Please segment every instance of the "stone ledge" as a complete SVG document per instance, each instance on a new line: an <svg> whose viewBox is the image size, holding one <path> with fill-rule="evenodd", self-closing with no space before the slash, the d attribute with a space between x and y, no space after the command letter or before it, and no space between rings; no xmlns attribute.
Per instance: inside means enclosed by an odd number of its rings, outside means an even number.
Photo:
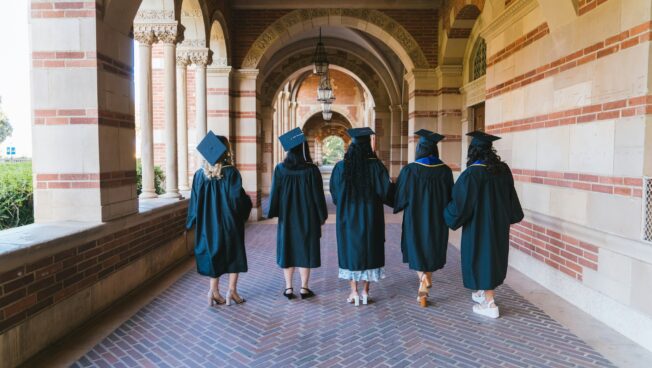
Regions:
<svg viewBox="0 0 652 368"><path fill-rule="evenodd" d="M0 274L32 261L43 258L82 244L86 242L112 234L125 228L147 222L154 217L168 212L172 212L187 205L188 199L177 200L156 198L158 199L140 200L139 207L139 213L127 216L105 223L92 223L68 221L33 224L11 229L0 231Z"/></svg>

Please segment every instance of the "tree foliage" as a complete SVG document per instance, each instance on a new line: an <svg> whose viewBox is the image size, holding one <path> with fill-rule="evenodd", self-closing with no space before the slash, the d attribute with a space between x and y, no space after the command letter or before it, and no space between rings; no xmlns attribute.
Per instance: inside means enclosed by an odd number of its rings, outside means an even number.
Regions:
<svg viewBox="0 0 652 368"><path fill-rule="evenodd" d="M329 136L323 140L322 159L322 165L333 165L339 161L343 159L345 151L344 148L344 142L341 137L333 136Z"/></svg>
<svg viewBox="0 0 652 368"><path fill-rule="evenodd" d="M164 189L163 184L165 179L165 175L163 171L159 166L155 166L154 168L155 190L156 194L164 194ZM141 161L139 158L137 161L137 194L140 195L142 191L142 166Z"/></svg>
<svg viewBox="0 0 652 368"><path fill-rule="evenodd" d="M30 162L8 162L6 163L0 163L0 230L6 229L33 223L34 219L33 206L32 170Z"/></svg>
<svg viewBox="0 0 652 368"><path fill-rule="evenodd" d="M10 123L8 118L2 111L0 105L0 144L4 142L7 138L11 136L13 132L13 129Z"/></svg>

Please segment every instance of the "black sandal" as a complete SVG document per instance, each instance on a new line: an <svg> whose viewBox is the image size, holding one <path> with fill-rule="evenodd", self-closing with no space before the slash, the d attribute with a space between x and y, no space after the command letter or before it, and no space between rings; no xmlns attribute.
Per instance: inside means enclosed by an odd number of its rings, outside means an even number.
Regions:
<svg viewBox="0 0 652 368"><path fill-rule="evenodd" d="M301 288L301 291L305 290L308 292L306 293L300 292L301 298L302 299L307 299L315 296L314 292L311 290L307 288Z"/></svg>
<svg viewBox="0 0 652 368"><path fill-rule="evenodd" d="M295 294L294 296L293 292L287 293L288 289L289 290L293 291L293 288L288 288L283 292L283 296L287 297L288 300L291 300L295 298Z"/></svg>

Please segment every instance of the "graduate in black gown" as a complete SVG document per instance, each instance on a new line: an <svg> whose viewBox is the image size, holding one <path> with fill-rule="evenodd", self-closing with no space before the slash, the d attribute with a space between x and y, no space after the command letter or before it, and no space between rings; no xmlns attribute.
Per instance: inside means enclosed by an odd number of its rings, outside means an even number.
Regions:
<svg viewBox="0 0 652 368"><path fill-rule="evenodd" d="M367 304L369 296L369 282L384 279L384 254L385 228L383 202L391 206L393 201L393 185L385 168L372 149L370 136L375 133L369 128L358 128L347 131L353 139L343 159L334 166L330 181L330 190L334 204L337 206L336 215L336 229L338 249L339 277L350 281L351 291L347 301L358 306L361 299L363 304ZM358 295L358 284L362 280L364 290Z"/></svg>
<svg viewBox="0 0 652 368"><path fill-rule="evenodd" d="M301 279L300 295L302 299L310 298L315 295L309 288L310 269L321 267L320 250L321 226L326 220L328 215L323 187L323 180L318 167L313 164L305 137L300 128L296 128L278 138L287 154L285 160L275 167L270 196L270 201L267 218L278 217L277 236L277 263L284 271L286 286L283 295L290 299L294 299L292 280L295 268L299 268Z"/></svg>
<svg viewBox="0 0 652 368"><path fill-rule="evenodd" d="M247 272L247 261L244 240L244 225L251 211L252 203L249 197L244 191L240 174L233 165L229 142L224 136L215 136L211 130L197 148L205 159L204 165L194 175L186 225L188 230L195 226L195 244L194 251L198 274L210 277L210 287L208 295L209 305L220 304L230 305L231 301L239 304L245 301L237 292L238 273ZM224 274L229 274L229 289L224 299L219 292L219 277Z"/></svg>
<svg viewBox="0 0 652 368"><path fill-rule="evenodd" d="M394 208L394 214L403 211L401 246L404 263L408 263L410 269L417 271L420 282L417 300L422 307L427 306L428 289L432 286L432 272L444 267L446 260L449 230L443 218L443 211L450 201L453 184L452 170L440 160L437 145L445 136L422 129L414 133L420 137L416 149L416 161L405 166L401 171L397 181Z"/></svg>
<svg viewBox="0 0 652 368"><path fill-rule="evenodd" d="M503 283L506 276L508 261L510 225L520 222L524 216L514 185L513 177L509 168L496 153L492 142L501 138L481 132L472 132L467 134L473 138L468 151L467 168L460 176L454 186L452 200L444 212L446 222L453 230L463 227L462 233L461 254L463 281L465 287L474 290L471 297L476 303L473 312L492 318L499 318L499 310L494 299L494 289Z"/></svg>

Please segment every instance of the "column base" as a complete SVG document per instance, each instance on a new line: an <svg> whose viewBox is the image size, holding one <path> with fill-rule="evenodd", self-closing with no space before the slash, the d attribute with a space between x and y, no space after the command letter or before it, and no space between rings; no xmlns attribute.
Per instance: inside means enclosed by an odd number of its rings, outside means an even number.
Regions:
<svg viewBox="0 0 652 368"><path fill-rule="evenodd" d="M138 198L141 199L148 199L157 198L158 196L155 191L150 192L148 191L142 191Z"/></svg>
<svg viewBox="0 0 652 368"><path fill-rule="evenodd" d="M184 187L179 187L179 191L181 192L185 191L189 191L192 189L188 186L182 186Z"/></svg>
<svg viewBox="0 0 652 368"><path fill-rule="evenodd" d="M173 199L178 199L182 198L181 194L177 192L167 192L159 196L160 198Z"/></svg>

